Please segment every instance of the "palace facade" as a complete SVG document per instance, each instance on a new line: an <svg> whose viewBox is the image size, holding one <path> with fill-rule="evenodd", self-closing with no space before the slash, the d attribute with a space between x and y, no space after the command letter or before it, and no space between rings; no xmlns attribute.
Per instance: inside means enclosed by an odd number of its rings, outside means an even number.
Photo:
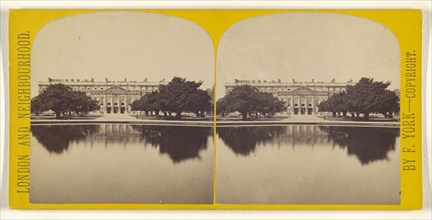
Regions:
<svg viewBox="0 0 432 220"><path fill-rule="evenodd" d="M100 112L110 114L126 114L131 111L130 104L136 100L140 99L145 94L157 90L159 85L166 84L165 80L158 82L148 82L147 79L140 81L127 81L127 78L123 81L111 81L107 79L104 81L94 81L94 79L87 80L73 79L54 79L48 78L48 81L40 81L38 84L39 94L43 91L51 84L61 83L70 87L75 91L82 91L95 100L99 101L100 105Z"/></svg>
<svg viewBox="0 0 432 220"><path fill-rule="evenodd" d="M275 81L261 80L235 80L234 82L226 83L225 85L226 93L230 92L235 87L241 85L249 85L257 88L259 91L271 93L276 97L285 102L287 107L287 114L302 115L313 115L318 113L318 104L328 99L332 95L346 90L347 85L354 85L353 81L351 80L347 82L336 82L334 79L330 82L316 82L313 80L309 82L296 82L293 78L293 82L283 82L280 80Z"/></svg>

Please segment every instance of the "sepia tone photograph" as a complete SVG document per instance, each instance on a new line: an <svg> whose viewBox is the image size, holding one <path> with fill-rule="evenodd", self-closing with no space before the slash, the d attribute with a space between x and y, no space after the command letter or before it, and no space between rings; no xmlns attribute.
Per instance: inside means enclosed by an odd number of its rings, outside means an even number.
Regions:
<svg viewBox="0 0 432 220"><path fill-rule="evenodd" d="M37 33L32 50L32 69L30 202L42 204L127 204L214 204L284 204L400 204L399 130L400 62L398 41L392 32L383 25L364 18L331 13L286 13L258 16L235 23L225 31L218 44L216 64L216 83L214 82L215 62L213 42L206 30L189 21L165 15L133 12L98 12L74 15L58 19L46 25Z"/></svg>
<svg viewBox="0 0 432 220"><path fill-rule="evenodd" d="M213 120L214 50L211 38L201 27L189 21L166 15L132 12L97 12L63 17L47 24L37 33L32 50L31 156L31 172L30 203L68 204L79 203L179 204L213 204L213 151Z"/></svg>
<svg viewBox="0 0 432 220"><path fill-rule="evenodd" d="M332 13L282 13L271 15L258 16L238 22L230 27L220 39L216 67L217 76L216 99L216 147L217 174L216 199L218 204L400 204L399 102L400 76L400 61L398 41L392 32L383 25L364 18Z"/></svg>

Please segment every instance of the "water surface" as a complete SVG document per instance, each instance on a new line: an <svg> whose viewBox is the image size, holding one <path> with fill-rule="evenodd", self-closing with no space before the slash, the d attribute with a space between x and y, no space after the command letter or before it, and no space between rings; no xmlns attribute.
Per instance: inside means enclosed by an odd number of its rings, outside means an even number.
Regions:
<svg viewBox="0 0 432 220"><path fill-rule="evenodd" d="M120 124L104 124L100 125L32 125L31 154L31 173L30 202L35 203L129 203L208 204L213 202L213 128L197 127L169 126L147 126Z"/></svg>
<svg viewBox="0 0 432 220"><path fill-rule="evenodd" d="M295 125L291 126L222 127L217 127L217 202L223 204L399 204L400 199L399 148L399 129L395 128L319 126L311 125Z"/></svg>

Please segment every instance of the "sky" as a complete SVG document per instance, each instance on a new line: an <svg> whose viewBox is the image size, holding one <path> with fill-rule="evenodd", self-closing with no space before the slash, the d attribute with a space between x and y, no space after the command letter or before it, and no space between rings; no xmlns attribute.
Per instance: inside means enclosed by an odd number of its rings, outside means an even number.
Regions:
<svg viewBox="0 0 432 220"><path fill-rule="evenodd" d="M400 65L399 48L397 40L391 31L383 25L367 19L353 16L330 13L283 13L279 14L259 16L238 22L226 30L220 41L217 53L216 69L217 81L217 99L225 95L224 83L236 80L279 80L292 82L292 80L310 82L311 80L328 82L334 79L338 82L357 81L362 77L371 77L379 81L391 81L390 89L398 89L400 81ZM117 81L127 79L133 81L141 81L147 78L150 81L170 80L175 76L185 77L190 80L204 81L202 89L211 88L214 82L214 49L212 40L205 30L192 22L171 16L139 12L100 12L75 15L58 19L47 24L37 33L32 50L32 96L37 95L37 82L50 78L71 79L93 79L98 82L107 79Z"/></svg>
<svg viewBox="0 0 432 220"><path fill-rule="evenodd" d="M204 30L197 25L189 21L169 16L148 13L130 12L101 12L75 15L62 18L47 24L37 33L32 50L31 66L32 70L32 96L37 96L37 82L45 81L49 78L70 79L89 79L94 78L95 81L105 81L105 78L116 81L127 79L133 81L142 81L146 78L150 81L158 82L163 79L169 81L175 76L185 77L189 80L204 81L201 89L211 88L214 82L214 47L210 37Z"/></svg>
<svg viewBox="0 0 432 220"><path fill-rule="evenodd" d="M367 19L353 16L328 13L285 13L281 14L260 16L241 21L230 27L224 34L219 44L217 59L217 98L222 97L225 93L224 82L234 82L234 79L253 80L280 80L292 83L292 79L308 82L312 80L330 82L333 78L338 82L346 82L352 79L357 82L361 77L371 77L379 81L391 81L390 89L398 89L400 82L400 64L399 45L393 33L383 25Z"/></svg>

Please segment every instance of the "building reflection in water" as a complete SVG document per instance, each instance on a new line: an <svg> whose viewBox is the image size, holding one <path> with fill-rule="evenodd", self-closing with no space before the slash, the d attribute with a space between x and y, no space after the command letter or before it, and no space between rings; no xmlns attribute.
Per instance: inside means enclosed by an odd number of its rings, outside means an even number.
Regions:
<svg viewBox="0 0 432 220"><path fill-rule="evenodd" d="M204 127L189 127L167 126L148 126L132 125L133 129L139 131L140 135L146 143L148 143L155 147L159 147L160 154L168 154L171 159L174 163L180 162L184 160L198 158L199 160L199 154L200 150L207 149L207 144L208 136L212 134L212 128Z"/></svg>
<svg viewBox="0 0 432 220"><path fill-rule="evenodd" d="M378 160L386 160L388 159L387 155L389 151L395 150L396 141L396 137L399 137L399 129L369 127L347 127L323 126L319 128L327 133L330 140L336 145L347 150L348 155L355 155L363 165Z"/></svg>
<svg viewBox="0 0 432 220"><path fill-rule="evenodd" d="M312 147L326 146L339 147L343 149L347 148L347 154L356 156L362 165L364 165L374 161L387 159L387 155L389 151L395 150L395 146L396 138L399 137L399 129L391 128L363 127L347 127L327 126L305 125L292 125L288 126L268 126L246 127L221 127L217 128L217 135L236 155L243 156L247 156L255 151L256 147L259 145L266 147L290 147L294 148L300 145L304 145Z"/></svg>
<svg viewBox="0 0 432 220"><path fill-rule="evenodd" d="M199 159L199 154L200 150L207 149L207 142L209 135L213 135L212 128L202 127L161 126L130 125L124 124L104 124L100 125L43 125L32 126L32 134L42 146L51 153L61 154L68 150L69 146L73 143L78 143L89 144L93 147L93 142L102 142L106 144L115 144L126 148L128 143L143 143L145 146L150 145L159 149L160 154L168 154L171 160L175 163L190 159Z"/></svg>
<svg viewBox="0 0 432 220"><path fill-rule="evenodd" d="M75 142L79 142L86 139L86 137L90 136L95 133L99 131L99 125L66 125L68 126L60 125L45 125L43 126L31 126L31 132L38 142L42 145L51 153L61 154L68 149L71 143Z"/></svg>

